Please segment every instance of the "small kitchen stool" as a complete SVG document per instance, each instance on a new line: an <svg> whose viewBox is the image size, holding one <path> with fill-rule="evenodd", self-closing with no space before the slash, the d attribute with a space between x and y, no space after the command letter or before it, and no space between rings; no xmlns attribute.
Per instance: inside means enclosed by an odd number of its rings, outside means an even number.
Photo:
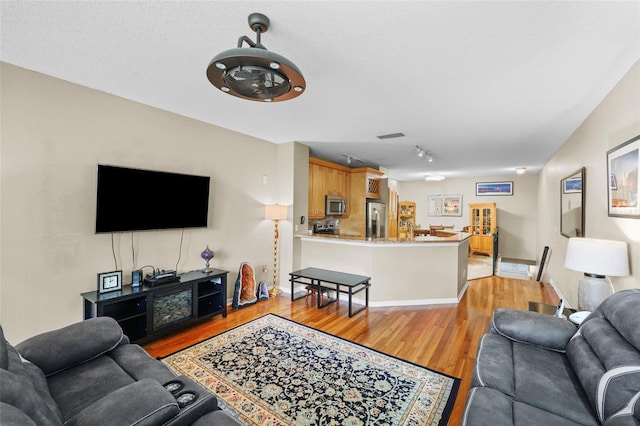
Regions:
<svg viewBox="0 0 640 426"><path fill-rule="evenodd" d="M320 298L320 303L322 304L324 303L323 298L323 294L326 293L326 297L330 299L329 289L320 288L320 291L318 291L318 286L308 285L304 288L307 290L307 297L311 295L317 294Z"/></svg>

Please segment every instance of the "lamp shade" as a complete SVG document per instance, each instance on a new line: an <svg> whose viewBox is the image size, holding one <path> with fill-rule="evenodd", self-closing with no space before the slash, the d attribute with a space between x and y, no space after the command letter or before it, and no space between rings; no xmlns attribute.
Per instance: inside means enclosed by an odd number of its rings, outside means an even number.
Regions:
<svg viewBox="0 0 640 426"><path fill-rule="evenodd" d="M594 275L623 276L629 275L629 266L627 250L627 246L626 242L599 239L581 238L570 238L568 244L564 266L569 269Z"/></svg>
<svg viewBox="0 0 640 426"><path fill-rule="evenodd" d="M287 218L287 205L282 205L275 204L271 205L265 205L265 219L274 220L283 220Z"/></svg>

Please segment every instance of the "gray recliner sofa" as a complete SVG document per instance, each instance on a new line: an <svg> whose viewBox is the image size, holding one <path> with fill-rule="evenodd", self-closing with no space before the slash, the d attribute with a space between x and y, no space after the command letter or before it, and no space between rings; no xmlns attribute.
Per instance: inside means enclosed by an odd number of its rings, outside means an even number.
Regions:
<svg viewBox="0 0 640 426"><path fill-rule="evenodd" d="M483 336L478 351L471 389L468 394L462 424L467 426L534 425L605 425L609 426L640 425L640 289L620 291L609 297L577 327L567 320L531 312L508 309L495 310L489 333Z"/></svg>
<svg viewBox="0 0 640 426"><path fill-rule="evenodd" d="M216 397L197 383L184 376L177 376L161 362L152 358L138 345L131 344L116 321L109 317L100 317L84 321L30 338L14 347L6 341L0 327L0 425L92 425L238 425L236 421L218 408ZM169 383L173 385L173 393L164 386Z"/></svg>

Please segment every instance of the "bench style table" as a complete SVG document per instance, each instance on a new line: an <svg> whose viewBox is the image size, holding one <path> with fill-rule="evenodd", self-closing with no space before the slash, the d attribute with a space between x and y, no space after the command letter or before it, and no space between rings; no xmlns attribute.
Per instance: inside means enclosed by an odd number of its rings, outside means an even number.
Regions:
<svg viewBox="0 0 640 426"><path fill-rule="evenodd" d="M294 284L299 284L310 285L316 288L318 293L317 304L318 309L334 302L339 299L339 293L347 293L349 296L348 300L349 314L349 318L368 307L369 295L369 290L371 277L352 274L311 267L295 271L290 273L291 293L291 300L293 301L307 296L294 297ZM354 312L352 304L352 296L362 291L365 291L365 304L361 308ZM324 290L329 290L336 291L338 296L334 299L328 298L328 302L321 302L320 294Z"/></svg>

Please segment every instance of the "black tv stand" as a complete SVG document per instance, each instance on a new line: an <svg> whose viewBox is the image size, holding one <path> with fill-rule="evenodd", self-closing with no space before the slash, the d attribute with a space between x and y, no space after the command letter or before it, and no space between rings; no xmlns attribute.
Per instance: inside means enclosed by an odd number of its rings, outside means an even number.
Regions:
<svg viewBox="0 0 640 426"><path fill-rule="evenodd" d="M132 342L143 343L211 318L218 314L227 317L227 271L215 269L209 273L198 270L178 275L176 282L155 286L144 285L137 287L127 286L119 291L100 294L96 291L82 293L84 304L84 319L102 316L110 316L116 319Z"/></svg>

